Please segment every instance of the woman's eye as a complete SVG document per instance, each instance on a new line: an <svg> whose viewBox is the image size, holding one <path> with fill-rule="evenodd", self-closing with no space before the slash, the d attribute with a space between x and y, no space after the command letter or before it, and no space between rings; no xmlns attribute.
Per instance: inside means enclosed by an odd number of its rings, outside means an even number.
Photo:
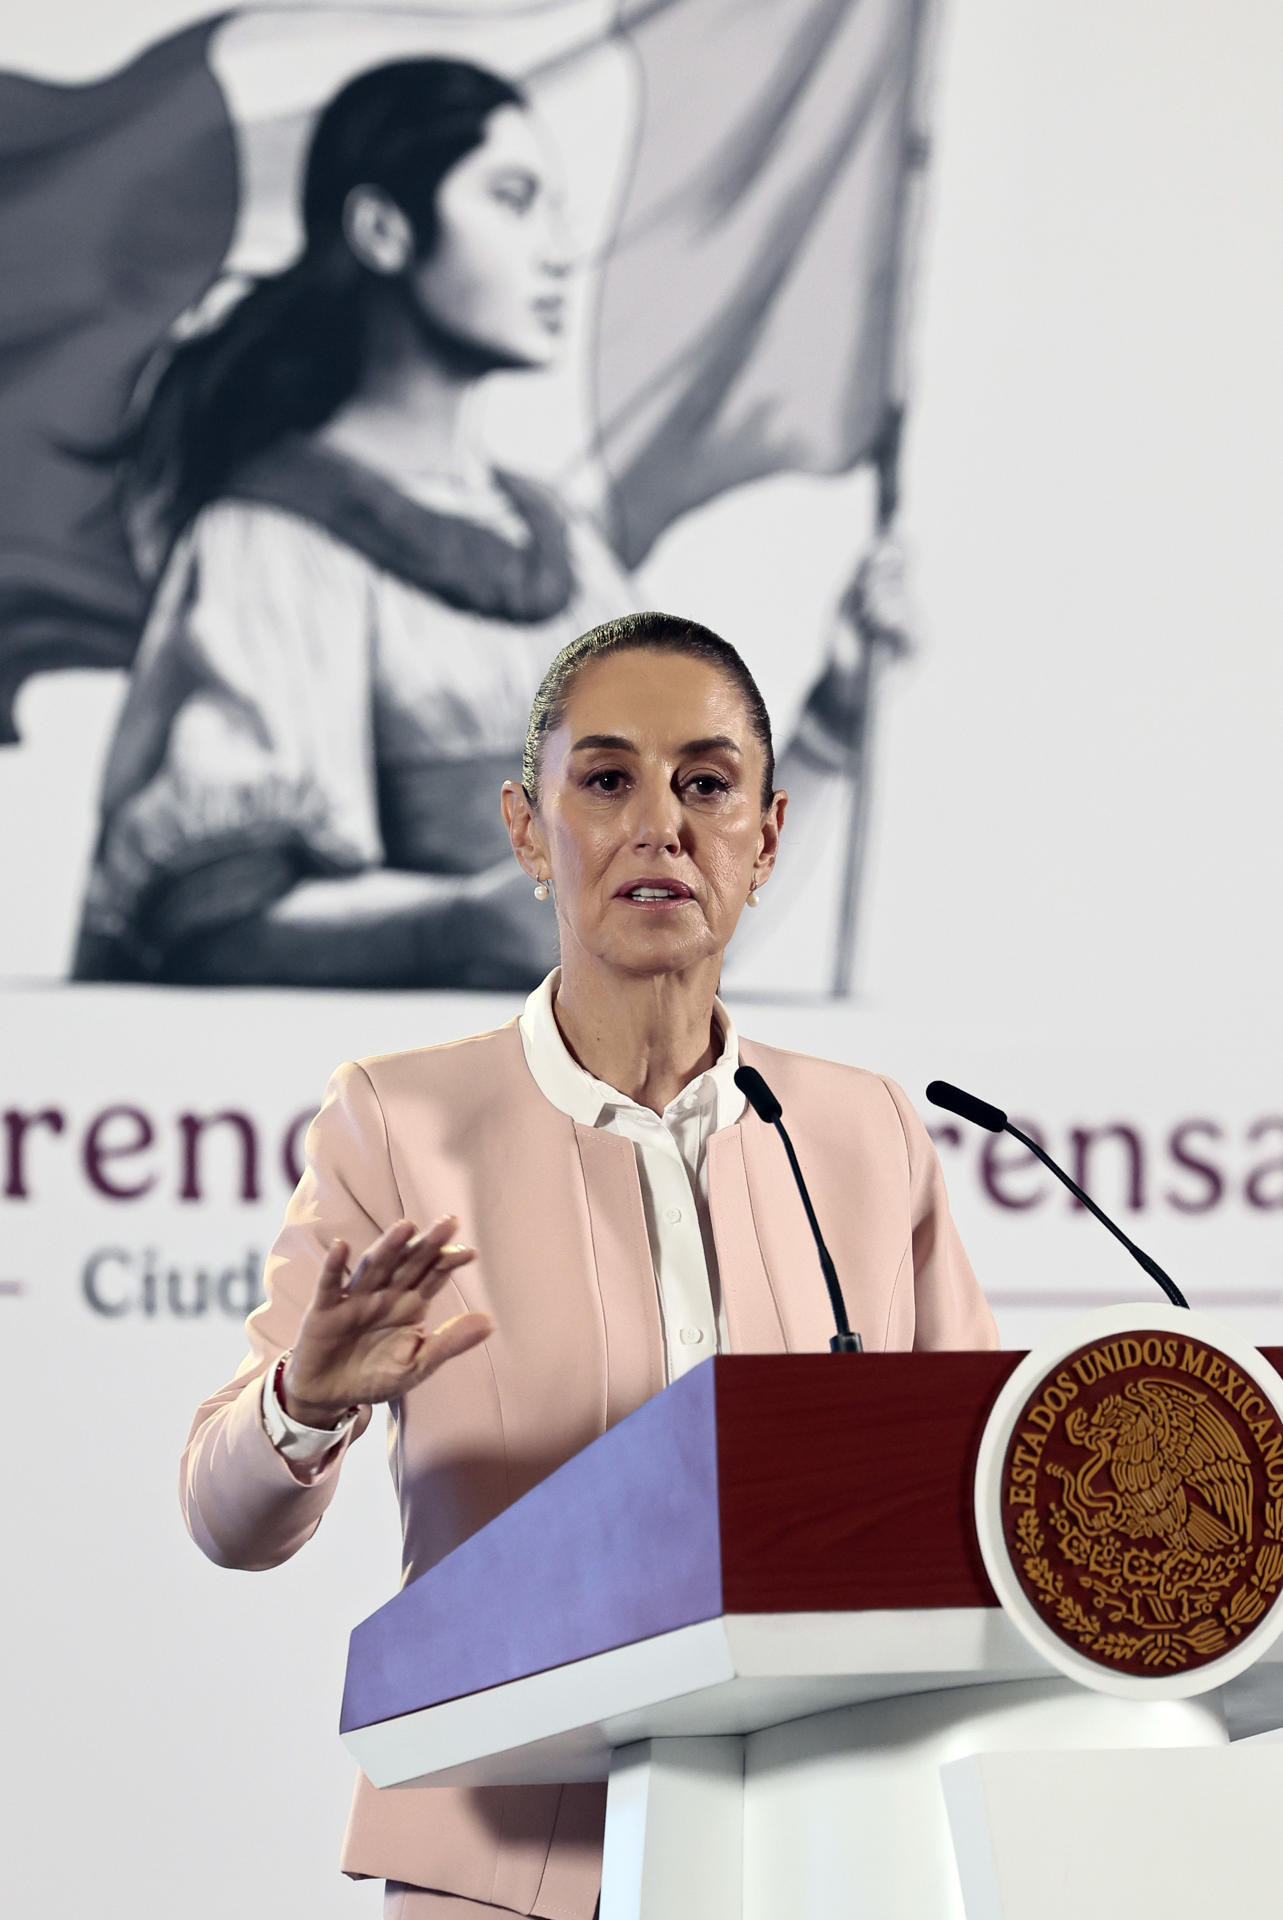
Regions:
<svg viewBox="0 0 1283 1920"><path fill-rule="evenodd" d="M697 796L703 798L715 797L730 791L730 784L722 777L710 774L700 774L692 777L687 784L687 788L696 792Z"/></svg>
<svg viewBox="0 0 1283 1920"><path fill-rule="evenodd" d="M621 770L608 768L595 770L586 777L585 785L606 793L616 793L622 789L625 777Z"/></svg>
<svg viewBox="0 0 1283 1920"><path fill-rule="evenodd" d="M493 191L496 199L509 208L520 213L528 212L533 203L537 189L535 181L530 176L509 176L494 183Z"/></svg>

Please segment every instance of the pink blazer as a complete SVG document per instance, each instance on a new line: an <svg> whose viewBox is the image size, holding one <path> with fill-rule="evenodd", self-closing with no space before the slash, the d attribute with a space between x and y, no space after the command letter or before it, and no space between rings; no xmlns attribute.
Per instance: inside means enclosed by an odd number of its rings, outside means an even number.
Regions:
<svg viewBox="0 0 1283 1920"><path fill-rule="evenodd" d="M261 1375L294 1340L326 1244L341 1234L357 1253L402 1215L425 1225L449 1210L460 1215L459 1237L479 1251L440 1297L441 1316L478 1307L493 1313L497 1332L391 1407L391 1462L402 1512L404 1581L413 1579L665 1384L661 1322L633 1146L628 1139L578 1124L546 1101L529 1074L515 1021L488 1034L341 1067L308 1134L306 1168L266 1267L267 1299L247 1323L252 1351L234 1379L199 1406L181 1464L180 1491L187 1528L216 1563L255 1570L282 1563L313 1534L334 1491L345 1447L310 1468L294 1469L271 1447L260 1418ZM851 1321L869 1349L993 1347L997 1333L948 1211L939 1162L919 1119L897 1086L861 1070L745 1042L741 1052L778 1093L843 1285ZM374 1789L359 1776L341 1863L349 1875L385 1877L559 1920L591 1920L599 1882L605 1791L600 1785L498 1789ZM832 1325L809 1231L778 1137L752 1114L709 1139L709 1202L732 1352L823 1351ZM347 1444L369 1423L364 1409Z"/></svg>

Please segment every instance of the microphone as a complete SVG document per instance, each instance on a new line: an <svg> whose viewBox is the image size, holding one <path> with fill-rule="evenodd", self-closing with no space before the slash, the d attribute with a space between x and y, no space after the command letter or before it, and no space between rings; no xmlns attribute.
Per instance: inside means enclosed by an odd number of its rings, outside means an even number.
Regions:
<svg viewBox="0 0 1283 1920"><path fill-rule="evenodd" d="M834 1264L823 1238L790 1138L782 1123L782 1109L780 1103L761 1075L752 1066L742 1065L735 1071L734 1080L762 1122L775 1127L783 1143L815 1242L837 1330L829 1341L832 1352L863 1352L861 1334L850 1329L844 1300Z"/></svg>
<svg viewBox="0 0 1283 1920"><path fill-rule="evenodd" d="M1034 1140L1010 1122L1005 1112L946 1082L935 1080L926 1087L926 1097L932 1103L992 1132L1008 1132L1034 1154L1119 1241L1158 1285L1174 1305L1188 1309L1188 1302L1174 1281L1106 1215L1103 1211L1050 1157Z"/></svg>

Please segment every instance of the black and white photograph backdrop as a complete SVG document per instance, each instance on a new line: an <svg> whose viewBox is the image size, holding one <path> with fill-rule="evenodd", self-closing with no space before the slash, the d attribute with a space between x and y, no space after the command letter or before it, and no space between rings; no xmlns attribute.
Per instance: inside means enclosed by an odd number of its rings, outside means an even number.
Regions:
<svg viewBox="0 0 1283 1920"><path fill-rule="evenodd" d="M5 1480L3 1876L16 1913L373 1916L377 1895L336 1870L352 1771L335 1732L347 1632L397 1584L396 1515L376 1434L352 1451L337 1501L304 1557L261 1577L208 1566L181 1530L176 1464L195 1403L233 1371L311 1113L339 1060L451 1038L507 1021L556 957L498 813L536 684L559 645L604 617L647 606L693 616L740 648L767 696L789 808L778 870L732 946L724 995L755 1038L872 1067L900 1081L933 1127L962 1233L1009 1347L1030 1345L1081 1305L1146 1297L1147 1279L1019 1145L925 1107L936 1075L1006 1107L1204 1307L1256 1344L1283 1341L1283 1019L1278 1010L1283 683L1278 581L1283 17L1267 0L1074 0L433 0L433 4L202 8L190 0L43 0L0 27L0 1296L14 1441Z"/></svg>

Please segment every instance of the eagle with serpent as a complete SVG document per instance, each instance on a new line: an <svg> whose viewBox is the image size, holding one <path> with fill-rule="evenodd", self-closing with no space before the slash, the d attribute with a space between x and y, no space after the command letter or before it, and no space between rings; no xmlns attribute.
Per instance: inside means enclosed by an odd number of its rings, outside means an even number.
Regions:
<svg viewBox="0 0 1283 1920"><path fill-rule="evenodd" d="M1206 1389L1160 1374L1133 1378L1088 1406L1074 1405L1040 1448L1042 1496L1013 1522L1010 1548L1027 1593L1059 1633L1090 1657L1123 1671L1143 1672L1199 1665L1223 1652L1263 1615L1283 1579L1283 1500L1273 1500L1253 1470L1249 1430L1238 1428Z"/></svg>

